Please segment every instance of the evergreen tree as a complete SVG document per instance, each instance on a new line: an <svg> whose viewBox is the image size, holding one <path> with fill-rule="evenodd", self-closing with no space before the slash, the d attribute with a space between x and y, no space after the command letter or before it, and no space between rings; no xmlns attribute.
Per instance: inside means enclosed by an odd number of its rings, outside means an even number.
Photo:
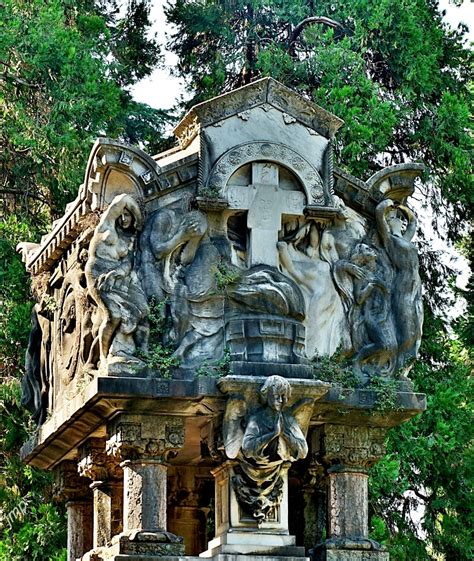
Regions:
<svg viewBox="0 0 474 561"><path fill-rule="evenodd" d="M179 58L175 72L186 81L191 97L188 106L264 76L271 76L293 88L343 119L347 125L338 133L338 163L357 176L366 178L383 166L409 161L423 161L429 169L430 201L447 216L447 224L453 237L459 233L473 201L471 138L468 133L471 98L468 88L473 59L472 52L466 48L462 30L452 31L446 27L434 0L342 0L338 2L305 0L176 0L167 7L168 20L176 27L168 46Z"/></svg>
<svg viewBox="0 0 474 561"><path fill-rule="evenodd" d="M188 106L264 76L274 77L345 120L346 125L338 132L336 162L353 174L365 179L383 166L410 161L423 161L429 169L420 188L423 199L434 208L452 242L458 242L472 216L474 192L472 171L473 157L470 121L473 56L464 39L466 29L450 30L444 22L435 0L173 0L167 7L168 21L176 26L168 45L180 58L174 72L185 80L191 97ZM442 310L451 304L449 294L450 274L426 242L422 244L422 269L425 287L426 327L420 358L412 373L415 389L428 394L428 412L390 433L387 458L373 469L371 489L372 536L389 545L394 560L471 560L473 516L468 494L472 484L472 387L469 376L472 362L472 316L464 316L452 330L440 319ZM472 283L466 292L468 311L472 311ZM414 512L422 516L421 526L411 521ZM467 248L472 261L472 244Z"/></svg>
<svg viewBox="0 0 474 561"><path fill-rule="evenodd" d="M105 135L143 146L152 153L160 149L164 142L163 129L170 116L133 100L128 88L152 71L162 56L154 36L149 38L149 0L129 0L121 10L118 2L101 0L1 0L0 5L0 94L1 114L0 139L0 362L1 376L0 399L0 508L2 513L0 545L0 561L65 560L65 514L51 503L51 475L21 464L18 449L33 429L20 402L20 387L32 305L28 277L14 247L20 241L38 241L50 226L51 220L63 214L65 204L73 199L81 183L88 155L95 139ZM19 517L8 521L7 516L17 506Z"/></svg>

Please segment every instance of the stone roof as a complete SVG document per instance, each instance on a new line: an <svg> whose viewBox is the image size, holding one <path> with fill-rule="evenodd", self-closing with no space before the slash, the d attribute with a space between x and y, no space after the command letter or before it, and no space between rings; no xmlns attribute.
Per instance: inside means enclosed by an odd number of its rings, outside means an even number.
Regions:
<svg viewBox="0 0 474 561"><path fill-rule="evenodd" d="M211 126L227 118L260 106L271 106L288 115L327 138L333 138L336 132L345 123L341 119L272 78L264 78L250 84L194 106L179 123L174 130L174 134L179 140L181 148L187 147L203 127Z"/></svg>

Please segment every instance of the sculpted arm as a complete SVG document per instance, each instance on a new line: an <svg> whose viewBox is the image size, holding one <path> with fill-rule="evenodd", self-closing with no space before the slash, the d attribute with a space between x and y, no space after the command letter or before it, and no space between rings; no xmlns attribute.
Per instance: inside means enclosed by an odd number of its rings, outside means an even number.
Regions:
<svg viewBox="0 0 474 561"><path fill-rule="evenodd" d="M385 216L388 209L393 207L394 203L390 199L386 199L380 203L376 208L375 213L376 221L379 233L384 243L387 243L390 239L390 231Z"/></svg>
<svg viewBox="0 0 474 561"><path fill-rule="evenodd" d="M242 445L243 454L248 457L258 457L262 455L262 453L266 446L276 438L278 438L281 431L281 420L278 424L277 422L274 430L262 435L259 426L258 417L254 416L249 421L245 433Z"/></svg>
<svg viewBox="0 0 474 561"><path fill-rule="evenodd" d="M337 262L339 260L339 256L336 248L333 234L332 234L325 229L322 234L320 249L322 259L330 264Z"/></svg>
<svg viewBox="0 0 474 561"><path fill-rule="evenodd" d="M417 223L416 217L412 210L406 206L400 206L400 210L404 213L406 217L408 222L406 230L403 235L403 238L408 241L411 241L416 231Z"/></svg>

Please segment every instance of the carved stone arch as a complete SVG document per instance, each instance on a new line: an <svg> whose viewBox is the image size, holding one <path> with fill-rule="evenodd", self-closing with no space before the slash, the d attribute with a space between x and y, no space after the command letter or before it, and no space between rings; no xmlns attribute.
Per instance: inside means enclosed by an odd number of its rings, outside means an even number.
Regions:
<svg viewBox="0 0 474 561"><path fill-rule="evenodd" d="M316 168L293 149L283 144L264 141L258 141L242 144L234 147L222 155L213 166L207 180L205 187L214 191L219 191L222 197L226 199L226 189L229 179L236 170L246 164L257 161L266 161L275 163L283 166L290 170L298 179L303 187L309 205L324 204L325 198L323 181Z"/></svg>
<svg viewBox="0 0 474 561"><path fill-rule="evenodd" d="M113 199L116 195L125 193L129 194L139 201L146 201L157 196L160 191L160 183L159 179L160 167L152 158L140 149L108 139L103 138L97 140L91 152L86 170L84 185L86 191L85 195L90 200L92 209L104 209Z"/></svg>

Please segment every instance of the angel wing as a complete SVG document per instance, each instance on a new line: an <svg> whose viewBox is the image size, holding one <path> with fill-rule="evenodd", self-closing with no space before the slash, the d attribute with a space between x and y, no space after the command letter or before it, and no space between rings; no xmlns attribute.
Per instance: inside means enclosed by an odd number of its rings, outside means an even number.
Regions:
<svg viewBox="0 0 474 561"><path fill-rule="evenodd" d="M235 459L241 450L244 434L243 422L247 412L247 406L244 397L236 394L235 396L231 396L227 402L226 409L224 416L223 425L224 445L226 454L229 459Z"/></svg>
<svg viewBox="0 0 474 561"><path fill-rule="evenodd" d="M307 398L303 398L297 401L289 408L293 416L297 422L303 433L306 434L313 411L314 399L309 397Z"/></svg>

